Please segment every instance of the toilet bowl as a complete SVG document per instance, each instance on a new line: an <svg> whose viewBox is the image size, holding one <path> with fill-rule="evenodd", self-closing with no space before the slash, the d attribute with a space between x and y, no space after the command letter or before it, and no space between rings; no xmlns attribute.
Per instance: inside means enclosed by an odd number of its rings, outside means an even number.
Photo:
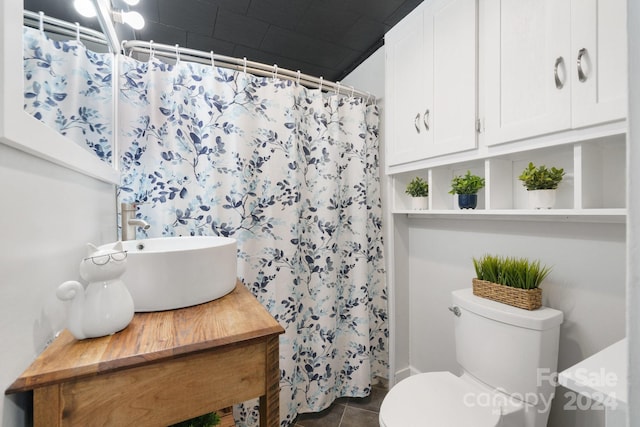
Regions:
<svg viewBox="0 0 640 427"><path fill-rule="evenodd" d="M514 399L498 391L492 390L469 378L459 377L449 372L432 372L412 376L398 383L386 396L380 408L379 421L381 427L483 427L508 426L519 427L524 425L524 414L525 404Z"/></svg>
<svg viewBox="0 0 640 427"><path fill-rule="evenodd" d="M379 421L381 427L542 427L546 426L555 384L551 382L549 374L556 371L558 351L559 329L562 322L562 312L545 307L531 311L520 309L475 296L469 288L451 293L453 305L450 309L454 315L454 333L456 340L456 358L464 373L459 377L450 372L431 372L414 375L399 382L386 395L380 408Z"/></svg>

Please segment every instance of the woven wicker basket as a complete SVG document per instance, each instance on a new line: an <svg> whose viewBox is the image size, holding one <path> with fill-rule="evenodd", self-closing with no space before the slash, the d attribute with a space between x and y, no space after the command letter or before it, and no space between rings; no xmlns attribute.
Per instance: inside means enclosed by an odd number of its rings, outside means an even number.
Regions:
<svg viewBox="0 0 640 427"><path fill-rule="evenodd" d="M513 306L529 310L533 310L542 306L542 290L539 288L527 290L525 289L514 288L475 278L472 279L473 288L473 294L482 297Z"/></svg>

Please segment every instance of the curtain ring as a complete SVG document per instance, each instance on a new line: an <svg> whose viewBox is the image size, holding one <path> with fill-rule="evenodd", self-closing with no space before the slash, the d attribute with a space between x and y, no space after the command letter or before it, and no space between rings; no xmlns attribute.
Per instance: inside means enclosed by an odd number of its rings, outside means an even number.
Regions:
<svg viewBox="0 0 640 427"><path fill-rule="evenodd" d="M274 68L273 79L276 80L277 80L278 76L278 68L277 64L274 64Z"/></svg>
<svg viewBox="0 0 640 427"><path fill-rule="evenodd" d="M153 46L154 41L152 40L150 40L149 43L149 60L150 60L154 59L155 55L155 50Z"/></svg>
<svg viewBox="0 0 640 427"><path fill-rule="evenodd" d="M243 57L243 71L246 76L247 70L247 58L245 57Z"/></svg>
<svg viewBox="0 0 640 427"><path fill-rule="evenodd" d="M320 92L322 92L323 78L324 77L320 76L319 88Z"/></svg>
<svg viewBox="0 0 640 427"><path fill-rule="evenodd" d="M335 94L338 95L339 95L340 89L341 84L340 83L338 80L336 83Z"/></svg>
<svg viewBox="0 0 640 427"><path fill-rule="evenodd" d="M296 83L297 85L301 85L300 84L301 73L300 70L297 70L297 74Z"/></svg>
<svg viewBox="0 0 640 427"><path fill-rule="evenodd" d="M39 31L42 33L44 33L44 12L40 11L39 12Z"/></svg>
<svg viewBox="0 0 640 427"><path fill-rule="evenodd" d="M77 22L75 22L76 30L76 38L77 42L80 42L80 24Z"/></svg>
<svg viewBox="0 0 640 427"><path fill-rule="evenodd" d="M120 44L121 44L121 50L122 54L126 54L126 46L127 40L122 40ZM130 50L128 56L131 57L132 55L132 50Z"/></svg>
<svg viewBox="0 0 640 427"><path fill-rule="evenodd" d="M214 50L210 51L211 60L211 64L213 68L215 68L214 51L212 51Z"/></svg>
<svg viewBox="0 0 640 427"><path fill-rule="evenodd" d="M177 43L175 46L176 61L176 65L180 63L180 55L179 46Z"/></svg>
<svg viewBox="0 0 640 427"><path fill-rule="evenodd" d="M353 98L354 96L355 89L352 85L351 89L351 93L350 97Z"/></svg>

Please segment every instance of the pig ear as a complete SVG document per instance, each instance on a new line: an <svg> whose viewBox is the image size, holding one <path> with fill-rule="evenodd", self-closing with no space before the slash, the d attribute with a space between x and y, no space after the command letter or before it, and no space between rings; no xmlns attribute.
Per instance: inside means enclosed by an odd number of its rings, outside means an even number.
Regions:
<svg viewBox="0 0 640 427"><path fill-rule="evenodd" d="M96 246L90 243L87 243L87 255L91 255L99 250Z"/></svg>
<svg viewBox="0 0 640 427"><path fill-rule="evenodd" d="M121 241L118 241L113 247L114 250L119 251L123 251L123 246Z"/></svg>

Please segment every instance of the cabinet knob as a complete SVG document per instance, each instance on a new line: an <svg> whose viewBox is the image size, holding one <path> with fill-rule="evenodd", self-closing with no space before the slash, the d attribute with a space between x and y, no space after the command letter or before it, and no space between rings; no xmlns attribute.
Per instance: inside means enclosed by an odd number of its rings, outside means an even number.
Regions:
<svg viewBox="0 0 640 427"><path fill-rule="evenodd" d="M564 60L561 56L556 59L554 66L554 71L555 85L557 89L562 89L564 85L564 81L560 79L559 72L559 68L564 65Z"/></svg>
<svg viewBox="0 0 640 427"><path fill-rule="evenodd" d="M586 48L581 48L578 53L577 60L577 64L578 78L580 82L584 82L587 80L588 76L584 69L582 61L584 56L588 66L588 59L589 61L588 53Z"/></svg>
<svg viewBox="0 0 640 427"><path fill-rule="evenodd" d="M423 117L423 121L426 131L429 131L430 129L429 124L430 110L428 109L426 109L424 114Z"/></svg>
<svg viewBox="0 0 640 427"><path fill-rule="evenodd" d="M420 113L418 113L415 118L414 123L415 128L418 134L420 133L419 121L420 117Z"/></svg>

